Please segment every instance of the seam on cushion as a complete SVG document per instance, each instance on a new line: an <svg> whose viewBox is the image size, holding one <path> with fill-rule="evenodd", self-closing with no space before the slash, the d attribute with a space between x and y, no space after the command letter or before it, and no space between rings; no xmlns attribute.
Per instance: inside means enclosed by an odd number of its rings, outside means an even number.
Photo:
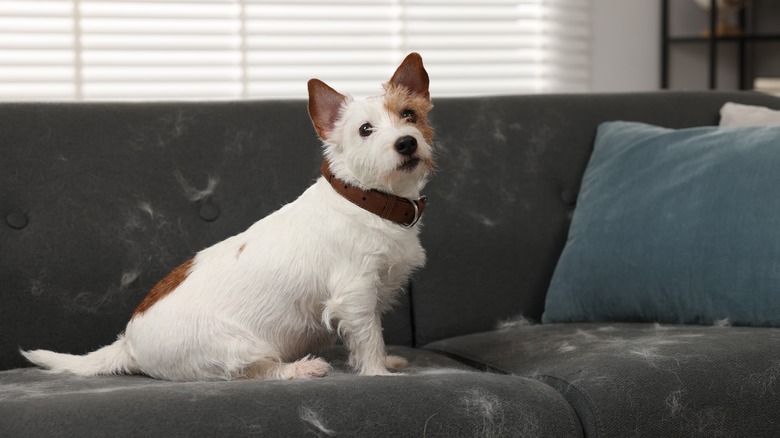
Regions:
<svg viewBox="0 0 780 438"><path fill-rule="evenodd" d="M499 367L482 362L465 354L452 352L428 347L423 349L438 353L476 369L491 372L517 377L526 378L537 381L552 389L557 393L562 396L567 405L573 412L578 422L570 422L570 430L573 436L577 435L577 425L586 437L587 435L582 420L574 407L561 391L549 383L546 379L557 381L564 383L580 395L587 400L587 407L593 411L590 407L592 404L583 394L572 385L554 376L542 375L535 377L524 376L510 372ZM600 435L599 430L595 430L595 435L590 435L596 437ZM597 425L597 429L602 429L599 421L596 421Z"/></svg>
<svg viewBox="0 0 780 438"><path fill-rule="evenodd" d="M553 389L557 392L562 395L574 412L578 419L581 427L584 432L586 437L598 437L603 435L604 427L598 410L596 406L585 393L581 392L579 389L569 382L556 376L548 375L539 375L535 378ZM574 404L566 395L566 394L574 391L575 395L584 401L583 406L589 411L588 413L595 427L587 427L586 423L577 411Z"/></svg>
<svg viewBox="0 0 780 438"><path fill-rule="evenodd" d="M502 374L511 375L515 373L513 373L498 367L488 364L468 355L429 347L424 347L423 349L441 354L464 364L471 367L480 370Z"/></svg>
<svg viewBox="0 0 780 438"><path fill-rule="evenodd" d="M583 422L576 410L569 400L559 391L555 387L551 385L546 381L539 378L535 378L526 376L518 376L521 377L528 378L539 382L550 388L561 396L564 400L566 404L570 409L577 421L570 421L570 431L572 436L577 436L577 430L581 431L583 435L587 437L586 430L583 426ZM555 377L543 375L540 377L550 377L553 379ZM600 434L596 431L596 438Z"/></svg>

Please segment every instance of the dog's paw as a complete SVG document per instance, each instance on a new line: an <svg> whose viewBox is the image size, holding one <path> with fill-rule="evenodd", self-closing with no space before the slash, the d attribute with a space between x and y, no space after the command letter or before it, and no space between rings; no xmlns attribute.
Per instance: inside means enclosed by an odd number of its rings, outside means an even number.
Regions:
<svg viewBox="0 0 780 438"><path fill-rule="evenodd" d="M408 360L404 357L393 355L388 355L385 360L385 364L387 368L394 369L398 369L405 368L408 364Z"/></svg>
<svg viewBox="0 0 780 438"><path fill-rule="evenodd" d="M322 377L326 375L331 368L328 362L320 358L312 357L307 357L288 365L288 372L289 379L300 378L305 378Z"/></svg>

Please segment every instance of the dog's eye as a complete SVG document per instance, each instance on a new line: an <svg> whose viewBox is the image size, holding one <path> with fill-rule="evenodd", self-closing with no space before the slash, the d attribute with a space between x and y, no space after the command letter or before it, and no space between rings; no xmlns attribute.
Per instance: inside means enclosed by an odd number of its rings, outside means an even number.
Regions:
<svg viewBox="0 0 780 438"><path fill-rule="evenodd" d="M359 129L359 133L361 137L367 137L371 135L373 131L373 126L369 123L364 123L366 124L361 125Z"/></svg>
<svg viewBox="0 0 780 438"><path fill-rule="evenodd" d="M401 116L403 120L404 119L411 123L416 123L417 121L416 113L412 110L408 109L406 109L402 112Z"/></svg>

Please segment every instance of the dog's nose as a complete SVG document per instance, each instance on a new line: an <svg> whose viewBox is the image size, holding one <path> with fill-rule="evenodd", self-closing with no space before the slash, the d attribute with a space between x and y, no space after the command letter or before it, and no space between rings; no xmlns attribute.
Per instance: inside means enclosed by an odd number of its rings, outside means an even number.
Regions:
<svg viewBox="0 0 780 438"><path fill-rule="evenodd" d="M415 137L411 136L405 136L397 139L395 146L397 152L403 155L407 156L412 155L416 151L417 147L417 141Z"/></svg>

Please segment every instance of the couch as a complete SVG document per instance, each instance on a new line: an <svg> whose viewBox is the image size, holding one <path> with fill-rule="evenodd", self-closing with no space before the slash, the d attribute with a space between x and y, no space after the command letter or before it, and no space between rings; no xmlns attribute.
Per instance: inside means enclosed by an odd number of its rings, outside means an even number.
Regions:
<svg viewBox="0 0 780 438"><path fill-rule="evenodd" d="M53 374L28 366L18 349L46 349L81 354L113 341L148 290L167 272L199 250L243 230L301 193L318 175L321 149L302 101L103 103L0 103L0 429L0 436L344 436L693 437L780 436L780 329L724 319L688 321L634 316L546 318L553 303L547 296L573 220L577 219L579 195L600 123L617 120L637 121L673 129L718 124L721 105L734 102L780 109L780 98L745 92L648 92L644 93L435 98L433 114L439 170L425 191L430 202L422 222L422 241L430 260L406 288L400 304L383 318L388 351L410 359L405 376L363 377L354 375L345 364L345 348L336 346L324 355L335 367L325 378L303 381L166 382L142 376L79 377Z"/></svg>

